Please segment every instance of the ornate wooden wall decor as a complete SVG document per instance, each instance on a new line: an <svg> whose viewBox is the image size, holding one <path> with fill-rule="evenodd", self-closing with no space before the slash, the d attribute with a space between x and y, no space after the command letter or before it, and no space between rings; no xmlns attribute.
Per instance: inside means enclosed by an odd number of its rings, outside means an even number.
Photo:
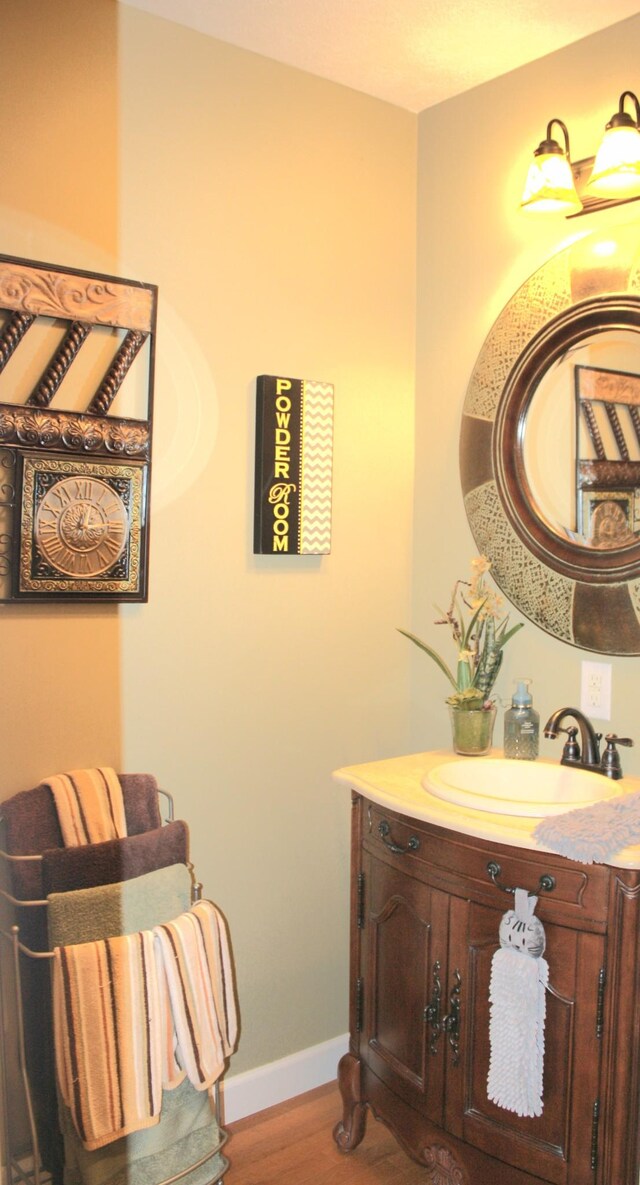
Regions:
<svg viewBox="0 0 640 1185"><path fill-rule="evenodd" d="M148 584L148 507L151 453L154 355L157 290L153 285L0 256L0 601L146 601Z"/></svg>
<svg viewBox="0 0 640 1185"><path fill-rule="evenodd" d="M327 554L331 548L331 494L332 474L333 384L263 374L257 381L254 554Z"/></svg>
<svg viewBox="0 0 640 1185"><path fill-rule="evenodd" d="M577 420L576 479L576 518L578 532L595 548L611 550L632 542L640 532L640 462L637 458L640 448L640 376L607 368L576 365L574 372Z"/></svg>

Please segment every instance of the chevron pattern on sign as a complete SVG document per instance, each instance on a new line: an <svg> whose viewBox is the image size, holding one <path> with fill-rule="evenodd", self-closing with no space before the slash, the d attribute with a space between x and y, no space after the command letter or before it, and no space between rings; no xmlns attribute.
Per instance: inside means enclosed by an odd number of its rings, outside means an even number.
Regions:
<svg viewBox="0 0 640 1185"><path fill-rule="evenodd" d="M299 554L326 554L330 552L331 542L332 447L333 441L333 384L305 380L303 387L300 487Z"/></svg>

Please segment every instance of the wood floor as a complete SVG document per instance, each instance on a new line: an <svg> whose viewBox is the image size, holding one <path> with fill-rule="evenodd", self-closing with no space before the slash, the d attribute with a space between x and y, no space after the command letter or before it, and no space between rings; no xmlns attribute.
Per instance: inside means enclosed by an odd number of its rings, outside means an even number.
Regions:
<svg viewBox="0 0 640 1185"><path fill-rule="evenodd" d="M346 1155L338 1151L332 1137L332 1129L343 1113L337 1085L329 1084L258 1114L229 1125L229 1140L225 1149L231 1165L224 1181L230 1185L426 1185L426 1171L408 1157L385 1126L368 1115L366 1136L357 1149Z"/></svg>

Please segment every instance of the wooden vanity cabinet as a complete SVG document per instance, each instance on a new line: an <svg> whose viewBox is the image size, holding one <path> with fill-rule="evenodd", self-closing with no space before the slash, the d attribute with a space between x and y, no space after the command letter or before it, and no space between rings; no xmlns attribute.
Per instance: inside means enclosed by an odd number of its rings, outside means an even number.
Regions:
<svg viewBox="0 0 640 1185"><path fill-rule="evenodd" d="M639 872L578 864L553 855L488 842L437 827L387 809L353 793L351 921L350 1048L338 1067L344 1113L333 1134L340 1149L349 1153L364 1137L367 1108L389 1126L408 1153L426 1167L425 1181L443 1185L638 1185L640 994L638 951ZM539 896L536 913L544 923L549 977L546 1009L543 1112L539 1118L522 1118L489 1102L486 1087L489 1062L489 979L501 915L514 904L505 886L525 888ZM553 890L538 892L541 876L554 877ZM501 868L494 884L486 868L491 860Z"/></svg>

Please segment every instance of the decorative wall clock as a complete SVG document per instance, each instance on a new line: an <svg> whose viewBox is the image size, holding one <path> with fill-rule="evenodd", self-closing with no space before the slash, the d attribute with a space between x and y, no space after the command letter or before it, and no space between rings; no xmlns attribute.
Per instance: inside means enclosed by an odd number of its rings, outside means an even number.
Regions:
<svg viewBox="0 0 640 1185"><path fill-rule="evenodd" d="M18 596L50 594L137 594L141 586L141 547L146 479L146 470L141 464L103 463L65 460L25 454L22 460L18 577Z"/></svg>
<svg viewBox="0 0 640 1185"><path fill-rule="evenodd" d="M153 362L157 291L155 286L0 256L0 601L100 600L145 601L148 587L148 505L151 453Z"/></svg>

